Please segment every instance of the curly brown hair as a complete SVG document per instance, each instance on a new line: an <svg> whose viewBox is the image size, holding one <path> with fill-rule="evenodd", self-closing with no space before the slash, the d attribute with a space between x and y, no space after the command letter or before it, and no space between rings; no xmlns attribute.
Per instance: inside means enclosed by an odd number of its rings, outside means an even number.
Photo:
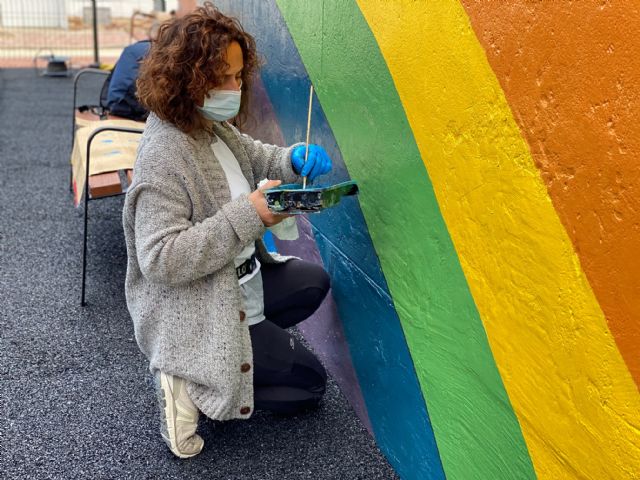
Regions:
<svg viewBox="0 0 640 480"><path fill-rule="evenodd" d="M224 15L209 1L202 6L186 16L169 21L160 26L156 40L152 42L150 50L141 66L137 83L137 96L143 105L162 119L172 123L185 133L191 133L205 125L204 120L196 108L203 100L208 91L222 84L225 73L229 67L225 60L227 48L235 40L242 49L244 66L241 74L242 84L242 103L235 123L240 124L247 118L248 97L253 77L260 66L253 37L244 31L237 19Z"/></svg>

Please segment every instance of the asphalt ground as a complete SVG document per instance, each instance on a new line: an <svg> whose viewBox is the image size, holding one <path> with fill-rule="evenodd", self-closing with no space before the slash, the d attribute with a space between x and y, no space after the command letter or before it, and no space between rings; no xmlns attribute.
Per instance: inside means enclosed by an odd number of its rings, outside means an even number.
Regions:
<svg viewBox="0 0 640 480"><path fill-rule="evenodd" d="M39 77L32 69L1 69L0 80L0 477L6 479L391 479L397 477L335 383L331 380L321 409L288 419L260 411L247 421L214 422L201 416L199 431L206 443L202 454L186 461L174 458L160 438L155 396L146 361L136 346L123 292L126 255L121 223L122 196L90 202L87 307L80 307L80 284L83 210L75 208L68 187L72 105L72 78ZM99 86L82 85L81 104Z"/></svg>

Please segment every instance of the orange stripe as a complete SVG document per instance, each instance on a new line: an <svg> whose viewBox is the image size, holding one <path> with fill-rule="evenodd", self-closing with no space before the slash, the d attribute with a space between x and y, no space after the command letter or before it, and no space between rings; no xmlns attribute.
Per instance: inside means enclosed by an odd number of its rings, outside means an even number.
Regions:
<svg viewBox="0 0 640 480"><path fill-rule="evenodd" d="M541 173L556 209L572 241L586 275L606 317L611 331L636 383L640 384L640 291L640 171L640 120L637 115L640 104L640 38L636 31L640 21L640 10L635 2L480 2L462 0L473 27L503 88L518 123L530 146L533 157Z"/></svg>

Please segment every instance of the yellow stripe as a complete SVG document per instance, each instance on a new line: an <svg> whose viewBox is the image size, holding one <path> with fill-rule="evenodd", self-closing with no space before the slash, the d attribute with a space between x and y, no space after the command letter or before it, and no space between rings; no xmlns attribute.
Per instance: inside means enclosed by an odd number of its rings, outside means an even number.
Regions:
<svg viewBox="0 0 640 480"><path fill-rule="evenodd" d="M490 341L491 347L538 474L542 478L636 478L640 471L640 395L608 329L605 318L585 278L568 237L554 209L500 87L461 5L457 1L357 0L377 40L395 82Z"/></svg>

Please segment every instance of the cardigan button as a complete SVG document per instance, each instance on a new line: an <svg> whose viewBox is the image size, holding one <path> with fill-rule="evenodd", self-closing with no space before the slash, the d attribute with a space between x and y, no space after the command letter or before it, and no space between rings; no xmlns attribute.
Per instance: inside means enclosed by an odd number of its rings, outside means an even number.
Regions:
<svg viewBox="0 0 640 480"><path fill-rule="evenodd" d="M247 406L243 406L245 407L240 408L240 414L245 415L249 414L251 410L251 408Z"/></svg>
<svg viewBox="0 0 640 480"><path fill-rule="evenodd" d="M250 364L249 363L245 363L241 365L241 372L244 373L248 372L251 368Z"/></svg>
<svg viewBox="0 0 640 480"><path fill-rule="evenodd" d="M245 320L246 316L245 312L243 311L238 312L240 313L240 322L243 322Z"/></svg>

